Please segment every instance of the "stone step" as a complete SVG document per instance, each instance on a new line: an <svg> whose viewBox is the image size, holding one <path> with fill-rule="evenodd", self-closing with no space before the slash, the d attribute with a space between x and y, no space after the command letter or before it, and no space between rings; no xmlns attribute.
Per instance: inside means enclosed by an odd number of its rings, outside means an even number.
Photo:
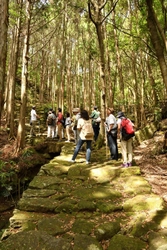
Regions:
<svg viewBox="0 0 167 250"><path fill-rule="evenodd" d="M153 193L149 184L140 173L140 169L137 165L127 168L121 168L121 158L117 161L107 161L105 148L98 150L94 149L92 152L91 163L87 165L85 161L85 150L81 150L76 159L76 163L69 163L75 146L75 143L63 143L60 156L53 158L49 163L42 166L37 176L31 182L28 188L23 194L10 220L10 226L5 232L2 238L8 238L0 243L0 250L19 249L25 250L30 249L35 249L38 244L38 249L46 249L55 250L68 249L80 250L93 249L100 250L104 249L109 250L127 249L134 250L142 250L147 249L156 250L167 245L166 226L167 228L167 210L163 200L157 195Z"/></svg>

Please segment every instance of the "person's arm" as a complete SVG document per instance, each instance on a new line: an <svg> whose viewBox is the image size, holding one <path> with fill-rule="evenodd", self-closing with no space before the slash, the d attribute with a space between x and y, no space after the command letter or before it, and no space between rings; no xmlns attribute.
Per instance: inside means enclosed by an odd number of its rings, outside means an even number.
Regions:
<svg viewBox="0 0 167 250"><path fill-rule="evenodd" d="M110 133L114 125L115 124L110 124L108 129L108 133Z"/></svg>
<svg viewBox="0 0 167 250"><path fill-rule="evenodd" d="M81 131L83 124L82 119L80 118L78 119L77 130L80 131Z"/></svg>
<svg viewBox="0 0 167 250"><path fill-rule="evenodd" d="M114 123L115 121L112 116L109 116L108 125L108 131L107 131L109 134L114 126Z"/></svg>
<svg viewBox="0 0 167 250"><path fill-rule="evenodd" d="M39 119L39 116L36 112L35 110L35 113L34 113L37 119L38 117Z"/></svg>

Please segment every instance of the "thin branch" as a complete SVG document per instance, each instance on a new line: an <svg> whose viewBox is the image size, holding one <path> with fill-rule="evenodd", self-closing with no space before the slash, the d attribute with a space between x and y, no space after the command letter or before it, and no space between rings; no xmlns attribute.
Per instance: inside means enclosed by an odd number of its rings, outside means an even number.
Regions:
<svg viewBox="0 0 167 250"><path fill-rule="evenodd" d="M109 12L104 18L101 22L101 24L104 22L111 13L115 8L119 0L117 0L114 4L112 8Z"/></svg>

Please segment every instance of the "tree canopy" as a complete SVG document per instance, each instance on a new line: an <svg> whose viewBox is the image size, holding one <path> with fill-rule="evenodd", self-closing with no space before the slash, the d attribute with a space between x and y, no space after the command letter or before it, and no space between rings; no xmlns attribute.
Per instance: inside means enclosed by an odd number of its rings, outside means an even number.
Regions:
<svg viewBox="0 0 167 250"><path fill-rule="evenodd" d="M8 5L8 0L3 0L0 6L1 23L0 36L0 116L5 115L7 124L10 128L10 137L14 137L14 115L17 106L15 103L19 104L19 110L20 114L17 138L20 142L18 148L23 147L24 143L22 132L25 124L26 108L36 103L40 105L49 104L54 108L61 107L63 111L67 110L71 112L74 107L83 107L89 111L95 103L101 111L103 120L105 116L105 107L109 106L132 114L138 128L146 125L146 113L158 107L165 101L167 88L167 43L166 39L167 21L167 6L164 0L97 0L60 0L10 0Z"/></svg>

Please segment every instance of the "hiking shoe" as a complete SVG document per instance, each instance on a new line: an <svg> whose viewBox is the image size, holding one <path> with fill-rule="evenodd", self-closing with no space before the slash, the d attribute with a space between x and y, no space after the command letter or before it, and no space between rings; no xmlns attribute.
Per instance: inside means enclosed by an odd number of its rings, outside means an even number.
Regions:
<svg viewBox="0 0 167 250"><path fill-rule="evenodd" d="M86 164L90 164L90 162L88 161L86 161Z"/></svg>
<svg viewBox="0 0 167 250"><path fill-rule="evenodd" d="M67 142L71 142L68 140L64 141Z"/></svg>
<svg viewBox="0 0 167 250"><path fill-rule="evenodd" d="M128 167L131 167L132 165L132 163L130 161L128 164Z"/></svg>
<svg viewBox="0 0 167 250"><path fill-rule="evenodd" d="M72 160L72 159L68 162L75 163L75 160Z"/></svg>
<svg viewBox="0 0 167 250"><path fill-rule="evenodd" d="M121 166L122 168L126 168L129 167L128 163L123 163Z"/></svg>

